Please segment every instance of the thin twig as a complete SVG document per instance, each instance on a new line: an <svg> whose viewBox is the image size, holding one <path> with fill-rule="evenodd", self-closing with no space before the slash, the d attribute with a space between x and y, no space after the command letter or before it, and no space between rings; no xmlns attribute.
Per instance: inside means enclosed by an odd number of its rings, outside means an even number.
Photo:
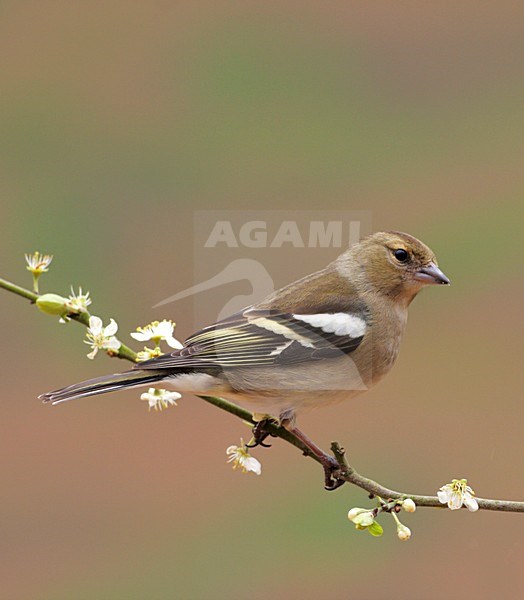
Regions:
<svg viewBox="0 0 524 600"><path fill-rule="evenodd" d="M337 442L332 442L331 449L335 457L341 468L339 477L344 480L361 488L376 496L386 499L396 499L411 498L417 506L424 507L445 508L446 506L441 503L437 496L430 496L400 492L388 488L368 478L361 475L351 466L347 463L344 450ZM490 499L476 498L480 509L496 511L515 512L524 512L524 502Z"/></svg>
<svg viewBox="0 0 524 600"><path fill-rule="evenodd" d="M0 287L29 300L33 304L35 304L40 295L8 281L4 279L0 278ZM136 358L137 354L125 344L122 343L117 353L111 354L109 355L134 362L136 362ZM91 315L86 309L78 313L71 313L67 314L68 318L77 322L89 328L89 319Z"/></svg>
<svg viewBox="0 0 524 600"><path fill-rule="evenodd" d="M33 303L35 303L39 295L19 286L8 281L0 278L0 287L6 289L6 290L16 294L29 300Z"/></svg>

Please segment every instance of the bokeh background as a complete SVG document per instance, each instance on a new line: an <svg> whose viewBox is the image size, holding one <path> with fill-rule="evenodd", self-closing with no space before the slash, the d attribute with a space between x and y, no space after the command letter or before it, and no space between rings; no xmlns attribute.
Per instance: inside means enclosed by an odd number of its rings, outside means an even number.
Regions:
<svg viewBox="0 0 524 600"><path fill-rule="evenodd" d="M417 235L434 248L453 286L425 291L413 305L400 359L388 378L362 399L304 417L301 427L323 446L340 439L359 471L399 489L429 494L453 477L467 477L480 496L523 499L522 390L522 248L524 117L524 10L517 2L224 2L127 2L3 2L0 11L1 85L0 276L30 286L22 254L36 249L56 255L50 273L41 280L45 290L66 293L70 284L81 284L94 296L93 312L118 319L123 339L135 326L166 316L177 320L179 338L190 334L194 324L191 298L161 310L151 308L159 300L194 283L192 211L210 209L371 210L374 229L402 229ZM346 599L518 598L522 596L522 545L524 522L521 515L420 510L404 519L414 532L411 542L399 543L388 517L381 540L355 531L344 515L350 507L368 503L363 491L344 487L334 493L323 492L319 467L282 443L256 454L263 462L262 477L233 472L225 462L225 448L247 432L242 423L190 396L165 413L149 413L134 391L49 408L35 400L39 392L127 366L102 355L88 362L81 327L41 315L23 300L0 290L1 368L1 597L9 600L321 598ZM290 280L310 270L301 260Z"/></svg>

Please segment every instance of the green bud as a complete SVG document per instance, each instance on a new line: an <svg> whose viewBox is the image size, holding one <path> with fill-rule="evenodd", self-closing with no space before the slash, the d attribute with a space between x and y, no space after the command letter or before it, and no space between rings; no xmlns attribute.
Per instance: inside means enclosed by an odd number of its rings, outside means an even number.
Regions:
<svg viewBox="0 0 524 600"><path fill-rule="evenodd" d="M376 521L374 521L367 529L370 534L375 537L381 537L383 533L383 529L381 525Z"/></svg>
<svg viewBox="0 0 524 600"><path fill-rule="evenodd" d="M66 315L68 311L67 307L69 302L68 299L56 294L50 293L41 295L37 298L36 303L37 307L43 312L50 315L55 315L62 316Z"/></svg>

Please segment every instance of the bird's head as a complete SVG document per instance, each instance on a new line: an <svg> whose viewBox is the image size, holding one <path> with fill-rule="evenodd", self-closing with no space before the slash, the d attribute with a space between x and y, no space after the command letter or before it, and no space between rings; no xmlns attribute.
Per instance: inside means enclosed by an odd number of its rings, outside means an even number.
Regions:
<svg viewBox="0 0 524 600"><path fill-rule="evenodd" d="M372 233L347 251L353 268L359 270L359 278L369 284L373 290L393 298L404 301L407 305L424 286L434 284L450 284L449 278L439 269L435 255L432 250L419 240L408 234L394 231Z"/></svg>

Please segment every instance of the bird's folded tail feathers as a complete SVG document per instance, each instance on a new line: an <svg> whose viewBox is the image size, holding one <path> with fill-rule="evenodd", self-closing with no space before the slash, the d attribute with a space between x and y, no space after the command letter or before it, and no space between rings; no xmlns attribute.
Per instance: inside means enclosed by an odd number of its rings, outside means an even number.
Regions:
<svg viewBox="0 0 524 600"><path fill-rule="evenodd" d="M150 371L132 370L124 372L100 377L88 380L40 395L39 398L45 403L57 404L66 401L105 393L127 388L140 386L160 381L166 377L165 371Z"/></svg>

